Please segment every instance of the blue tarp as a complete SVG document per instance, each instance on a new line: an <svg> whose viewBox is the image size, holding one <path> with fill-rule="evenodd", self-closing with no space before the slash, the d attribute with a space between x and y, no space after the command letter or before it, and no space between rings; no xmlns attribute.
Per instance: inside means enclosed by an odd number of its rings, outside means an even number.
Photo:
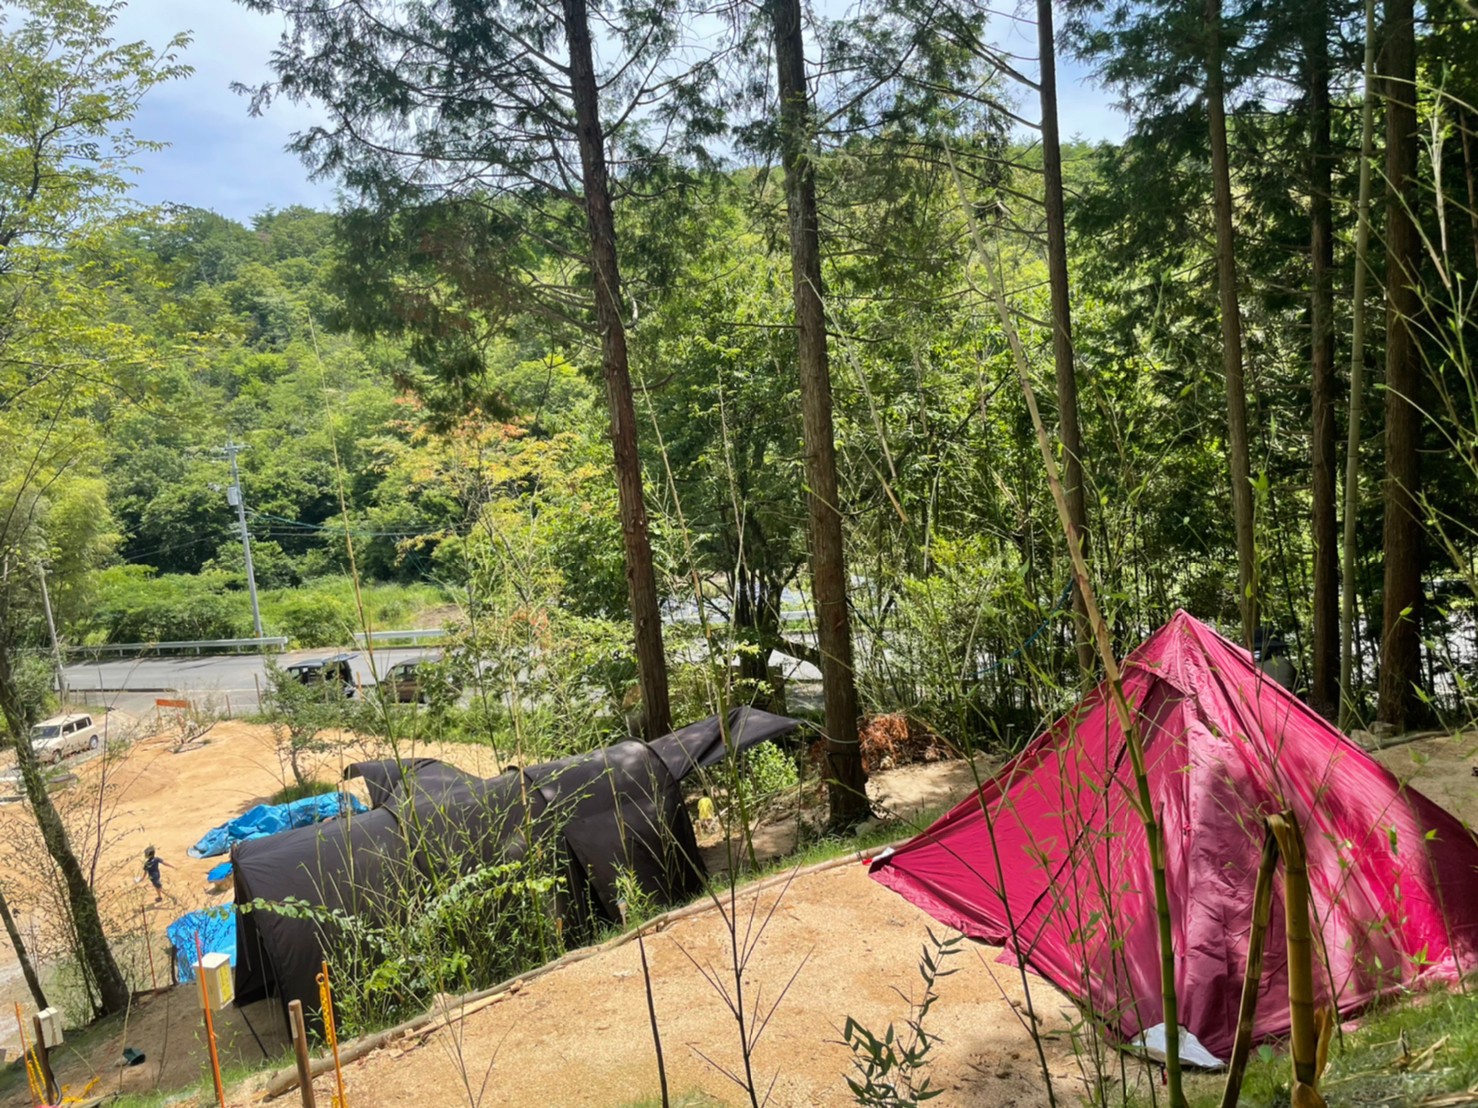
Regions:
<svg viewBox="0 0 1478 1108"><path fill-rule="evenodd" d="M233 873L233 864L229 861L218 864L207 873L207 880L213 883L222 881Z"/></svg>
<svg viewBox="0 0 1478 1108"><path fill-rule="evenodd" d="M169 924L166 930L169 941L175 949L176 972L179 982L186 983L195 981L196 938L198 934L203 954L222 953L228 955L232 966L236 966L237 946L236 912L233 906L218 909L190 912Z"/></svg>
<svg viewBox="0 0 1478 1108"><path fill-rule="evenodd" d="M341 815L348 804L356 814L368 811L362 802L344 793L328 793L280 805L258 805L237 818L207 832L187 853L191 858L203 858L226 854L235 842L264 837L288 829L304 826Z"/></svg>

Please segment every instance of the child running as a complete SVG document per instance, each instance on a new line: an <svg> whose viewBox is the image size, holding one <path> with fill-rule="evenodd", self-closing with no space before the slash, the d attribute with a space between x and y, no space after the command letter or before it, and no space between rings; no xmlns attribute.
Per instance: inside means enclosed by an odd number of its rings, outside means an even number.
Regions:
<svg viewBox="0 0 1478 1108"><path fill-rule="evenodd" d="M156 904L163 901L160 869L161 865L176 868L158 856L154 846L148 846L145 850L144 855L143 870L156 891Z"/></svg>

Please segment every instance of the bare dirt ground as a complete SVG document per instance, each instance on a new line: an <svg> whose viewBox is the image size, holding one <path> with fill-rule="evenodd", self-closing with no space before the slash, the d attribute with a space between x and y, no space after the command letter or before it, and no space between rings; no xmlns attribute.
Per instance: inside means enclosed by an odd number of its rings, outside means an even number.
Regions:
<svg viewBox="0 0 1478 1108"><path fill-rule="evenodd" d="M349 1066L349 1102L360 1105L616 1105L657 1095L658 1080L638 947L630 943L530 982L514 995L422 1038L406 1038ZM918 959L931 921L851 864L799 878L788 888L740 898L740 928L769 919L743 977L746 1000L764 1012L784 993L754 1052L755 1077L779 1105L848 1105L849 1052L839 1042L848 1015L879 1033L907 1017L907 997L919 996ZM229 723L218 725L203 748L175 755L166 739L144 740L121 756L77 766L79 795L107 775L114 818L100 868L124 889L117 901L146 921L162 968L164 925L185 911L222 900L205 893L204 874L212 862L188 860L184 850L210 827L263 800L284 783L268 728ZM1022 1024L1022 978L989 947L968 944L950 962L958 972L942 980L929 1026L941 1038L929 1070L945 1105L1035 1106L1048 1100L1034 1047ZM725 1104L746 1099L719 1069L741 1066L736 1024L703 972L732 983L730 935L717 911L680 920L645 942L672 1094L701 1092ZM177 992L144 1001L129 1022L94 1037L84 1053L60 1052L59 1075L75 1092L96 1076L99 1089L172 1087L196 1081L204 1070L197 1006ZM1478 825L1478 734L1395 745L1377 754L1392 770L1469 822ZM951 761L877 774L875 801L909 822L966 796L974 779L967 764ZM1036 976L1028 976L1032 999L1046 1032L1047 1063L1059 1095L1080 1089L1067 1000ZM167 905L158 912L132 883L143 847L151 843L178 868L166 871ZM484 747L418 748L483 775L501 768L498 758ZM226 1057L262 1058L252 1038L233 1021ZM761 831L762 850L783 851L792 836L793 820ZM337 777L341 765L378 751L346 750L326 758L318 776ZM116 1061L125 1042L151 1053L146 1065L120 1072ZM272 1054L278 1051L274 1013L250 1017ZM26 813L16 806L0 810L0 839L12 836ZM258 1081L234 1093L233 1108L255 1103ZM319 1103L329 1103L330 1080L319 1080ZM0 955L0 975L14 964L7 948Z"/></svg>
<svg viewBox="0 0 1478 1108"><path fill-rule="evenodd" d="M204 877L222 858L193 860L185 853L206 831L267 800L292 777L279 762L269 727L224 721L207 732L204 743L177 754L168 734L143 738L122 751L70 762L77 781L53 795L86 866L95 869L95 885L113 935L147 936L153 956L152 972L143 942L130 942L137 981L145 988L170 983L165 926L186 912L227 902L230 894L211 894ZM28 809L20 803L0 805L0 864L7 896L19 907L18 924L29 946L46 951L52 912L38 884L40 870L27 861L38 849ZM405 756L435 756L484 776L500 769L492 749L459 744L419 744ZM361 758L385 756L383 748L353 744L307 759L314 777L328 781L339 779L343 766ZM0 1014L8 1013L15 1002L32 1005L10 943L0 941ZM150 885L140 883L143 848L151 844L171 867L163 870L164 902L156 906ZM19 1042L14 1019L0 1019L0 1047L13 1051Z"/></svg>

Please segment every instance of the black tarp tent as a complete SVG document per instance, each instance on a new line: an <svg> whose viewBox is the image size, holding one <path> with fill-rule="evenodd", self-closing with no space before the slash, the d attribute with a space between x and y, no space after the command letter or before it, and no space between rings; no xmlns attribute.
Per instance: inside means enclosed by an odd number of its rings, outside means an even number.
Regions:
<svg viewBox="0 0 1478 1108"><path fill-rule="evenodd" d="M560 849L564 880L555 908L567 935L583 933L596 923L620 921L618 879L623 870L632 875L645 893L664 905L678 903L700 892L706 875L679 786L686 774L797 728L796 721L743 706L728 713L726 724L716 715L648 743L629 740L592 752L482 780L433 759L371 761L348 766L344 776L365 779L372 810L236 845L231 852L239 930L235 988L238 1004L276 995L284 1005L296 998L312 1013L319 1007L316 979L332 925L322 922L325 911L375 922L393 918L403 910L400 892L419 882L464 876L491 865L522 861L534 842ZM301 913L263 908L293 899L315 907L318 921Z"/></svg>

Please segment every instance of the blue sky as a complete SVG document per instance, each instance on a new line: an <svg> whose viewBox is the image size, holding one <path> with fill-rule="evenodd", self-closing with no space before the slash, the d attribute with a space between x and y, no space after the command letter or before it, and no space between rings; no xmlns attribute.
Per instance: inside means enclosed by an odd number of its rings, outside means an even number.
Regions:
<svg viewBox="0 0 1478 1108"><path fill-rule="evenodd" d="M134 0L119 19L115 37L124 41L141 39L160 46L178 31L190 31L194 38L183 59L197 71L191 77L154 89L144 101L133 129L142 137L169 142L167 150L139 156L134 199L145 204L173 202L203 207L242 221L267 208L300 204L331 208L336 200L332 183L310 181L301 161L283 149L292 134L314 122L313 108L278 102L261 117L249 117L245 99L230 91L231 82L259 83L269 77L268 59L282 28L281 17L259 15L230 0ZM1084 80L1082 72L1064 63L1059 78L1062 134L1093 139L1122 137L1124 119L1108 103L1108 98ZM1001 38L1011 50L1034 53L1034 32L1019 25L1000 27Z"/></svg>

